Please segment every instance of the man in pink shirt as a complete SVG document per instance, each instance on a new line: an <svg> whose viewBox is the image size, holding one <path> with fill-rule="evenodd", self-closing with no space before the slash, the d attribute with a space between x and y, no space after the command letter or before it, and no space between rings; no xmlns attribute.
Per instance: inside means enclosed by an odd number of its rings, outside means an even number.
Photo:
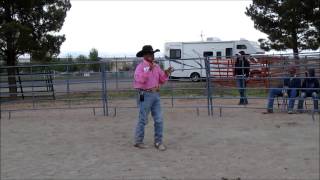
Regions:
<svg viewBox="0 0 320 180"><path fill-rule="evenodd" d="M135 135L135 147L143 149L148 147L143 143L144 135L144 129L147 122L147 118L150 111L154 120L154 132L155 130L154 139L154 147L162 151L166 150L166 148L162 141L163 127L163 120L161 111L160 98L159 91L160 85L164 84L168 79L168 77L173 70L171 67L164 71L160 67L159 65L154 62L154 53L160 51L157 49L154 51L151 45L144 45L142 50L137 53L137 57L143 57L143 60L136 68L134 76L134 88L138 90L139 94L138 98L139 112L139 118L138 122L136 126Z"/></svg>

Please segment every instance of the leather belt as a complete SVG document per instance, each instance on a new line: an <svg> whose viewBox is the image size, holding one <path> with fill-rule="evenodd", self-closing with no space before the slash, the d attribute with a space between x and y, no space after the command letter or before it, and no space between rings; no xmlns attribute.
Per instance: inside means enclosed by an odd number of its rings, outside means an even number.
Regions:
<svg viewBox="0 0 320 180"><path fill-rule="evenodd" d="M139 89L140 91L151 92L159 92L159 88L154 88L150 89Z"/></svg>

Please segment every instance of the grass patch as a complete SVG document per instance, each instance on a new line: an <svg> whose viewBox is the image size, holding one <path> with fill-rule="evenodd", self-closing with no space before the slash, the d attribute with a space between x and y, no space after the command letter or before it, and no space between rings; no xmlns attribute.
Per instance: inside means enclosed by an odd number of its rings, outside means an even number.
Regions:
<svg viewBox="0 0 320 180"><path fill-rule="evenodd" d="M218 96L224 97L225 96L239 96L239 93L237 89L216 89L215 91L214 89L213 95ZM247 96L260 97L266 97L268 93L265 90L261 89L247 89L246 92Z"/></svg>

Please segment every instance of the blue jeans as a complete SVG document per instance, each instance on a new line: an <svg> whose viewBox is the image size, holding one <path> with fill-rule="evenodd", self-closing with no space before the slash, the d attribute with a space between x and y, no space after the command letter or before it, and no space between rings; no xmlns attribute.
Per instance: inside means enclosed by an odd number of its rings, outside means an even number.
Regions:
<svg viewBox="0 0 320 180"><path fill-rule="evenodd" d="M298 108L300 111L303 110L303 104L306 97L312 97L314 106L314 110L317 111L318 109L318 94L316 92L308 93L302 92L300 96L300 99L298 104Z"/></svg>
<svg viewBox="0 0 320 180"><path fill-rule="evenodd" d="M249 102L248 101L246 95L246 78L244 76L238 77L240 76L236 77L236 82L240 96L240 104L245 103Z"/></svg>
<svg viewBox="0 0 320 180"><path fill-rule="evenodd" d="M145 124L146 126L148 115L151 110L151 114L154 120L154 138L155 143L162 143L163 129L163 120L161 110L160 97L159 93L155 92L143 92L144 94L144 101L140 101L138 96L139 116L139 118L136 126L135 135L135 143L142 143L144 138Z"/></svg>
<svg viewBox="0 0 320 180"><path fill-rule="evenodd" d="M273 110L274 98L277 96L283 96L283 89L281 88L277 88L279 89L271 89L269 92L268 99L268 103L267 107L269 110ZM293 110L296 96L297 96L297 90L295 89L291 89L289 92L288 97L289 95L288 111Z"/></svg>

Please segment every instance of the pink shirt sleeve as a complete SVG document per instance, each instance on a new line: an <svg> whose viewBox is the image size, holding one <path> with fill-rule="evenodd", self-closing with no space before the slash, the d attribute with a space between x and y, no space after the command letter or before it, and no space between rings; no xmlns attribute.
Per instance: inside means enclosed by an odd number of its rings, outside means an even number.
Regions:
<svg viewBox="0 0 320 180"><path fill-rule="evenodd" d="M150 71L144 71L144 68L142 64L139 64L136 69L135 72L134 76L135 80L136 81L140 83L145 83L150 75Z"/></svg>
<svg viewBox="0 0 320 180"><path fill-rule="evenodd" d="M162 69L158 66L159 78L159 84L164 84L168 79L168 77Z"/></svg>

